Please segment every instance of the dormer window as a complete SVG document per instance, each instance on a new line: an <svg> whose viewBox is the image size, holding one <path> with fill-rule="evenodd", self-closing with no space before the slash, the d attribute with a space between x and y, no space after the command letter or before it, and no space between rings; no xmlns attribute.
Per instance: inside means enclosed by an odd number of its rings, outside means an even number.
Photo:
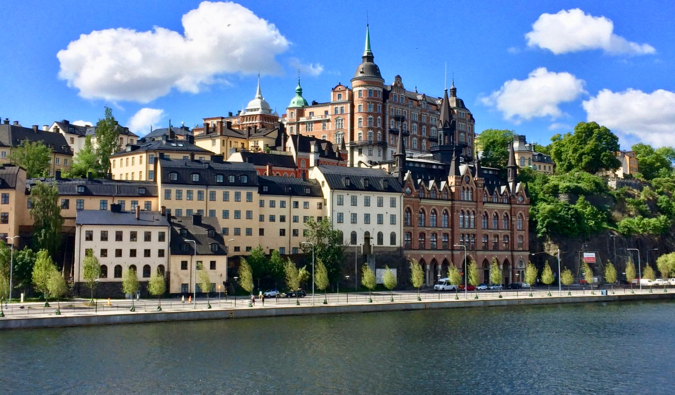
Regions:
<svg viewBox="0 0 675 395"><path fill-rule="evenodd" d="M187 230L185 228L181 228L183 229L180 229L180 235L183 236L187 236Z"/></svg>
<svg viewBox="0 0 675 395"><path fill-rule="evenodd" d="M223 183L224 181L224 176L221 174L217 174L216 177L216 182L219 183Z"/></svg>
<svg viewBox="0 0 675 395"><path fill-rule="evenodd" d="M351 187L351 181L349 177L346 177L344 181L345 182L345 186L349 187L350 185Z"/></svg>
<svg viewBox="0 0 675 395"><path fill-rule="evenodd" d="M208 237L213 238L215 234L214 230L213 229L209 229L208 232Z"/></svg>
<svg viewBox="0 0 675 395"><path fill-rule="evenodd" d="M389 185L388 180L383 180L383 187L384 189L388 189Z"/></svg>
<svg viewBox="0 0 675 395"><path fill-rule="evenodd" d="M181 246L181 251L185 252L189 251L189 245L187 243L183 243Z"/></svg>
<svg viewBox="0 0 675 395"><path fill-rule="evenodd" d="M310 188L306 187L308 188L305 188L305 194L309 195L310 193Z"/></svg>
<svg viewBox="0 0 675 395"><path fill-rule="evenodd" d="M141 195L145 195L146 193L146 188L142 187L138 188L138 194Z"/></svg>
<svg viewBox="0 0 675 395"><path fill-rule="evenodd" d="M177 181L178 177L178 173L174 172L170 172L172 173L169 173L169 180L172 181Z"/></svg>
<svg viewBox="0 0 675 395"><path fill-rule="evenodd" d="M229 177L228 175L228 182L230 183L234 183L235 181L235 177L234 175L230 175Z"/></svg>
<svg viewBox="0 0 675 395"><path fill-rule="evenodd" d="M197 173L192 173L192 181L195 182L199 182L200 178L200 175Z"/></svg>
<svg viewBox="0 0 675 395"><path fill-rule="evenodd" d="M85 191L85 187L81 185L77 187L77 192L80 193L84 193Z"/></svg>
<svg viewBox="0 0 675 395"><path fill-rule="evenodd" d="M269 189L268 186L263 186L262 190L264 191L262 192L268 192Z"/></svg>
<svg viewBox="0 0 675 395"><path fill-rule="evenodd" d="M241 175L240 178L240 182L243 183L247 183L248 179L249 178L245 175Z"/></svg>
<svg viewBox="0 0 675 395"><path fill-rule="evenodd" d="M214 243L210 244L210 251L213 252L217 252L218 250L218 244Z"/></svg>

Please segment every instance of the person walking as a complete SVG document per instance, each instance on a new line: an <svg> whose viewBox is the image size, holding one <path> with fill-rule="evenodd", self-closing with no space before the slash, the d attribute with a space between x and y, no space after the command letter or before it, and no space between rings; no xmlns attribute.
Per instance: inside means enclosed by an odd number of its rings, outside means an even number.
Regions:
<svg viewBox="0 0 675 395"><path fill-rule="evenodd" d="M264 293L261 297L262 307L264 307L265 298Z"/></svg>
<svg viewBox="0 0 675 395"><path fill-rule="evenodd" d="M251 295L251 302L252 306L255 306L255 296L253 295Z"/></svg>

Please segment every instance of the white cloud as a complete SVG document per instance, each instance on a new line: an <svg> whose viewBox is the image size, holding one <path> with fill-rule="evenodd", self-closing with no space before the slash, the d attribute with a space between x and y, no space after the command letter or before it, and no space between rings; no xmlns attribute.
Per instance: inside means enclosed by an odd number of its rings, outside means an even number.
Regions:
<svg viewBox="0 0 675 395"><path fill-rule="evenodd" d="M79 126L93 126L93 124L91 122L82 120L78 120L71 123L74 125Z"/></svg>
<svg viewBox="0 0 675 395"><path fill-rule="evenodd" d="M587 120L596 122L609 128L617 134L626 136L631 135L644 142L657 146L673 146L675 137L675 93L664 90L657 90L650 94L637 90L629 89L623 92L614 92L604 89L595 96L583 102L583 107L587 113Z"/></svg>
<svg viewBox="0 0 675 395"><path fill-rule="evenodd" d="M564 123L552 123L548 128L548 130L554 131L555 130L565 129L570 130L572 129L572 126Z"/></svg>
<svg viewBox="0 0 675 395"><path fill-rule="evenodd" d="M629 55L655 54L656 50L648 44L640 44L629 41L613 33L614 26L612 21L604 17L595 17L578 9L562 10L556 14L543 13L532 26L532 31L526 34L527 43L528 47L538 47L549 50L555 54L560 54L579 51L601 49L606 53L614 55L624 54Z"/></svg>
<svg viewBox="0 0 675 395"><path fill-rule="evenodd" d="M101 30L82 35L57 54L60 64L59 77L67 81L69 86L79 89L80 96L90 99L100 98L113 101L132 101L146 103L167 94L173 89L183 92L197 93L207 85L222 82L224 74L251 73L276 74L282 71L274 56L287 51L289 43L274 25L258 17L252 12L236 3L206 2L182 16L183 34L159 27L143 32L122 28Z"/></svg>
<svg viewBox="0 0 675 395"><path fill-rule="evenodd" d="M563 115L558 104L572 101L585 92L583 88L585 82L566 72L557 73L549 71L545 68L538 68L530 73L526 80L510 80L505 82L499 90L494 92L489 96L481 99L483 104L494 107L503 113L504 119L519 123L523 120L529 120L536 117L549 117L555 119Z"/></svg>
<svg viewBox="0 0 675 395"><path fill-rule="evenodd" d="M151 128L157 128L161 120L165 115L164 109L142 108L128 120L128 126L130 130L140 136L142 136L150 132Z"/></svg>
<svg viewBox="0 0 675 395"><path fill-rule="evenodd" d="M319 76L324 70L324 66L319 63L313 64L315 63L304 64L297 58L291 57L288 62L290 66L294 69L299 70L301 75Z"/></svg>

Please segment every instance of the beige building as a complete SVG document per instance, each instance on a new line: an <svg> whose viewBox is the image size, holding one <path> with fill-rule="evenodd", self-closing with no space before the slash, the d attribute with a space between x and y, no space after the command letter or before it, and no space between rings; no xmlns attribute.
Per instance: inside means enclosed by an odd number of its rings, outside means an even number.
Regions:
<svg viewBox="0 0 675 395"><path fill-rule="evenodd" d="M62 135L40 130L36 124L31 129L20 126L16 121L12 124L6 119L0 126L0 164L9 163L12 149L14 147L20 146L24 140L35 142L39 142L51 149L49 169L47 171L47 176L52 176L58 171L68 171L72 165L73 154L71 149Z"/></svg>
<svg viewBox="0 0 675 395"><path fill-rule="evenodd" d="M228 265L227 248L224 237L220 233L219 224L217 218L202 217L201 215L194 215L190 217L171 217L171 255L169 267L169 293L175 294L177 293L186 294L194 292L195 276L195 269L204 268L207 272L211 281L211 286L208 292L225 292L225 284L228 278L227 273ZM204 292L199 283L199 278L197 277L196 292L200 293Z"/></svg>
<svg viewBox="0 0 675 395"><path fill-rule="evenodd" d="M516 162L519 168L530 168L536 171L547 174L553 174L555 169L555 164L550 156L536 151L535 148L535 144L527 143L525 135L516 135L513 144L513 146Z"/></svg>
<svg viewBox="0 0 675 395"><path fill-rule="evenodd" d="M0 166L0 240L7 242L7 237L13 237L19 235L20 227L23 223L24 219L28 214L26 192L26 172L22 168L12 165L6 164Z"/></svg>
<svg viewBox="0 0 675 395"><path fill-rule="evenodd" d="M630 175L633 176L639 172L638 160L634 151L620 151L616 153L617 160L618 158L621 163L621 167L618 168L615 173L615 176L619 178L625 178L626 175Z"/></svg>
<svg viewBox="0 0 675 395"><path fill-rule="evenodd" d="M96 135L96 126L86 125L75 125L64 119L61 121L53 122L51 126L42 127L50 132L62 134L70 146L74 156L84 147L87 136L91 137L92 144L94 148L98 147ZM138 141L139 137L127 128L118 125L118 130L119 146L121 150L125 150L127 145L134 144Z"/></svg>

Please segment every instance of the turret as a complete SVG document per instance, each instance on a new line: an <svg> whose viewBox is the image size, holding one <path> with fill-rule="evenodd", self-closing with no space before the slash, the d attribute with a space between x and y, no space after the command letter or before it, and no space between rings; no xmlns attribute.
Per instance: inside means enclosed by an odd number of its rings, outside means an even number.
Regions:
<svg viewBox="0 0 675 395"><path fill-rule="evenodd" d="M403 184L403 179L405 174L406 152L405 154L404 138L402 133L399 133L398 143L397 147L397 151L394 155L397 169L398 169L398 178L400 183Z"/></svg>

